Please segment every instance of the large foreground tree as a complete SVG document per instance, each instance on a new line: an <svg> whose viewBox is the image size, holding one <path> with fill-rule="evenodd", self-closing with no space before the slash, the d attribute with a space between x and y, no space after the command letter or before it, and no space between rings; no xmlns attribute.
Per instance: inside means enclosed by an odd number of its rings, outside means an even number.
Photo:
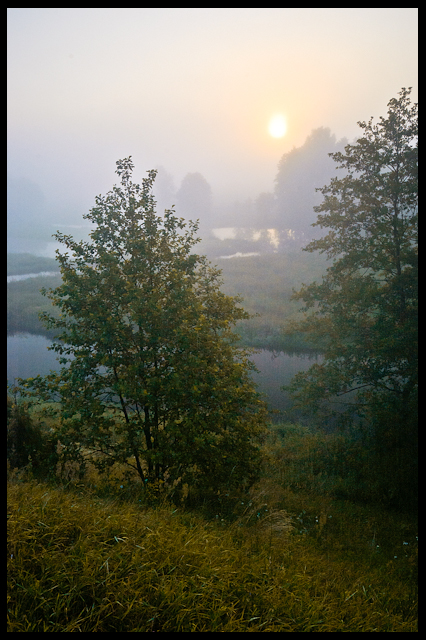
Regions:
<svg viewBox="0 0 426 640"><path fill-rule="evenodd" d="M44 292L61 312L59 320L45 313L42 319L48 327L57 331L57 341L52 346L64 366L60 372L25 381L26 392L41 401L56 400L50 406L56 410L58 435L65 458L89 458L103 470L118 461L133 467L143 481L163 480L171 485L193 484L214 490L250 484L256 476L259 460L257 438L264 428L266 411L251 379L252 364L247 351L239 349L232 328L237 321L248 316L238 305L239 300L224 295L220 290L220 272L203 257L195 254L197 223L186 222L167 209L162 217L156 214L152 188L156 172L151 170L140 185L131 181L133 165L130 157L117 162L117 171L122 183L105 196L96 197L96 205L85 217L96 225L87 243L59 233L54 236L71 252L57 253L63 282L58 288Z"/></svg>
<svg viewBox="0 0 426 640"><path fill-rule="evenodd" d="M309 244L304 250L322 252L333 261L321 283L306 284L295 296L305 302L306 319L300 327L324 348L324 361L297 375L292 384L293 393L301 406L316 411L330 407L329 401L337 396L342 400L352 391L352 399L339 419L347 418L354 413L368 425L374 434L377 451L394 451L394 470L396 475L401 450L407 451L415 467L417 415L417 316L418 300L417 277L418 156L417 152L418 118L417 105L410 102L410 89L403 88L398 97L389 101L387 117L374 124L372 120L358 123L364 133L355 143L345 146L345 152L330 154L340 169L345 169L345 177L332 179L328 185L318 190L323 194L323 203L314 209L319 215L315 225L329 230L326 236Z"/></svg>

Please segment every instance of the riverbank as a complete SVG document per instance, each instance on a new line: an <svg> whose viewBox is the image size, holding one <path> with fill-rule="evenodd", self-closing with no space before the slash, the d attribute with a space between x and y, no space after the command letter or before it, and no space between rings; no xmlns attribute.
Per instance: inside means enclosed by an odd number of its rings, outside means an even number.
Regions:
<svg viewBox="0 0 426 640"><path fill-rule="evenodd" d="M27 278L17 281L8 282L7 287L7 334L11 335L24 332L40 335L47 337L53 337L53 332L46 329L39 319L39 313L46 312L58 316L60 311L53 307L50 301L39 292L42 287L50 288L54 288L60 285L61 281L61 277L59 273L57 275L51 276L43 276L38 273L36 277Z"/></svg>
<svg viewBox="0 0 426 640"><path fill-rule="evenodd" d="M43 272L58 272L58 262L53 258L37 256L29 253L7 253L7 277L11 276L31 274L39 274Z"/></svg>

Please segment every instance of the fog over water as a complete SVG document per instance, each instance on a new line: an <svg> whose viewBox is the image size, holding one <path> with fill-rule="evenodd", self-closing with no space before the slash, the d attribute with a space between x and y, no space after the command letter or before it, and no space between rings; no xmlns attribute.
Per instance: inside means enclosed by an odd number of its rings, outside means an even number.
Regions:
<svg viewBox="0 0 426 640"><path fill-rule="evenodd" d="M321 231L310 226L317 219L313 209L322 199L317 190L339 174L329 153L341 151L360 134L358 122L386 115L387 103L404 87L413 87L411 99L417 101L417 8L8 8L8 171L7 234L8 252L54 257L56 248L65 249L51 237L57 231L85 240L91 230L83 216L95 205L96 195L107 193L118 180L115 161L132 155L135 168L133 179L139 183L149 169L157 169L154 191L159 213L174 205L177 216L200 221L201 251L214 258L257 260L265 253L296 251ZM31 351L24 340L13 358L24 361ZM270 372L281 361L267 361ZM285 281L286 274L273 275ZM295 283L285 282L289 291Z"/></svg>
<svg viewBox="0 0 426 640"><path fill-rule="evenodd" d="M329 179L328 153L360 133L356 122L385 114L387 102L404 86L413 86L412 99L417 100L417 8L8 8L8 250L45 254L52 233L82 224L82 217L95 203L95 195L106 193L117 179L114 173L116 160L132 155L136 167L134 177L139 182L149 169L157 168L156 194L160 210L175 203L178 216L199 218L202 238L214 227L256 227L294 229L294 222L311 206L314 189Z"/></svg>

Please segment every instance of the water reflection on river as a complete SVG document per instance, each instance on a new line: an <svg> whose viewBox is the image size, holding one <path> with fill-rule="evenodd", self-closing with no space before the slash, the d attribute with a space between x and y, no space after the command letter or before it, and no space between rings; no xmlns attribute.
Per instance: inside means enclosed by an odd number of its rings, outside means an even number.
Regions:
<svg viewBox="0 0 426 640"><path fill-rule="evenodd" d="M254 378L259 387L259 391L266 394L269 408L281 411L288 409L290 405L289 397L280 390L280 386L288 384L295 373L307 370L315 361L314 357L296 355L283 352L275 353L266 350L262 350L253 355L253 360L259 371ZM20 377L24 378L47 374L51 369L58 370L60 366L56 359L57 354L46 349L52 342L43 336L23 333L7 337L7 374L8 382L13 384L15 378Z"/></svg>
<svg viewBox="0 0 426 640"><path fill-rule="evenodd" d="M40 375L46 375L51 369L55 370L59 370L60 366L56 359L58 355L46 348L51 344L51 340L43 336L26 333L18 333L11 336L7 336L7 377L8 383L13 383L15 378L21 377L25 378Z"/></svg>

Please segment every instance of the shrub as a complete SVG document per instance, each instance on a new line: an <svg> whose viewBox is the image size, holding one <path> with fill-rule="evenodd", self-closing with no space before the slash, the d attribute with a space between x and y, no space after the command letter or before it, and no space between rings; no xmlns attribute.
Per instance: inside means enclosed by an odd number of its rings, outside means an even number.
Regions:
<svg viewBox="0 0 426 640"><path fill-rule="evenodd" d="M7 458L11 469L29 467L36 477L46 477L52 474L56 466L58 458L54 436L44 431L41 425L34 422L25 403L17 401L8 395L7 400Z"/></svg>

